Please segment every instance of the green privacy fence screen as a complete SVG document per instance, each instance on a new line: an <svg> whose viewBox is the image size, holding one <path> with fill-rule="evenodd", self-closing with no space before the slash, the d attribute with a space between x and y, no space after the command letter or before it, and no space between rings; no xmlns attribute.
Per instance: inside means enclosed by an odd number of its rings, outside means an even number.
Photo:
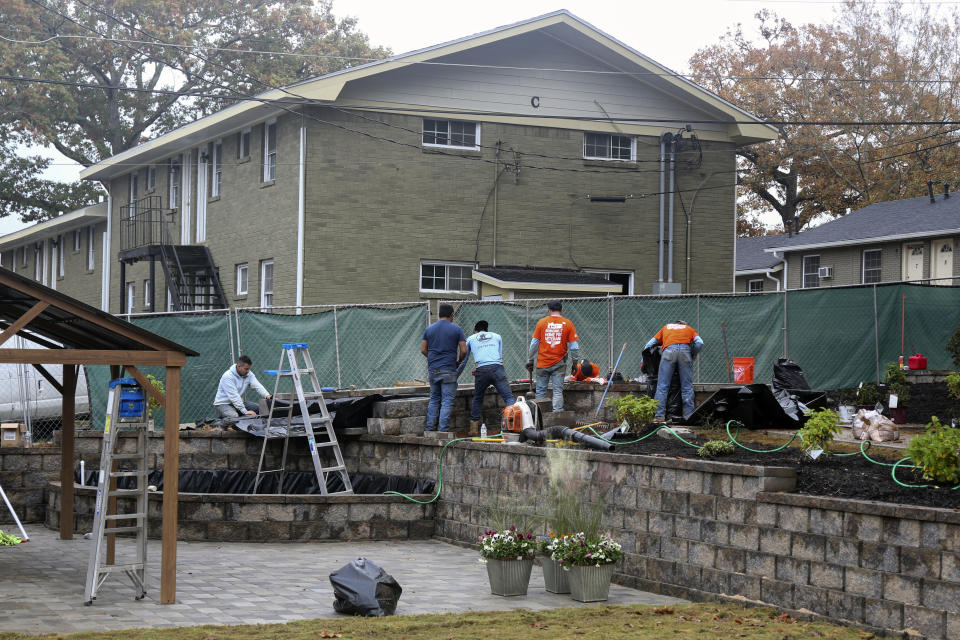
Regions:
<svg viewBox="0 0 960 640"><path fill-rule="evenodd" d="M197 351L201 355L188 358L181 377L181 423L189 423L215 416L213 401L220 377L242 352L253 360L252 372L269 391L274 391L275 378L264 371L278 369L282 343L307 343L320 383L325 386L366 388L391 385L395 382L426 378L425 360L419 353L420 340L429 318L427 303L390 303L379 305L304 307L299 315L280 308L264 312L245 309L181 314L156 314L130 317L134 324ZM109 366L87 366L86 370L90 395L91 417L94 428L102 429L105 415ZM143 367L142 371L163 381L164 373L161 367ZM164 414L161 410L153 416L158 428L163 428ZM247 400L256 401L256 394L249 391ZM281 391L290 391L290 387L281 387Z"/></svg>
<svg viewBox="0 0 960 640"><path fill-rule="evenodd" d="M927 356L930 369L946 369L952 366L944 345L960 324L960 287L897 283L892 284L798 290L752 294L720 294L658 297L650 296L563 299L563 313L573 321L580 336L581 353L607 372L626 343L619 369L628 380L641 376L642 347L664 323L682 319L698 329L706 345L696 363L695 382L728 383L728 357L753 357L756 382L770 382L775 359L786 356L800 364L814 388L843 388L879 378L887 362L895 362L901 353L901 333L904 356L920 351ZM253 372L270 391L275 380L263 371L277 368L282 342L308 342L321 384L337 388L389 386L398 381L426 380L426 367L418 346L430 317L427 302L303 308L301 314L242 309L198 314L160 314L132 317L133 323L193 349L202 355L188 359L182 375L181 421L187 423L214 416L212 402L220 375L243 352L254 360ZM504 339L504 364L511 379L525 377L526 352L537 320L547 314L547 300L488 301L451 301L456 311L455 320L469 336L477 320L484 320ZM87 370L93 425L102 428L109 368L89 366ZM160 368L146 368L144 372L163 378ZM472 379L466 372L459 381L468 385ZM155 419L163 425L162 411Z"/></svg>
<svg viewBox="0 0 960 640"><path fill-rule="evenodd" d="M619 367L625 378L634 379L641 375L642 348L664 323L682 320L697 328L706 345L696 363L695 382L728 383L728 358L751 357L755 360L755 382L771 382L775 359L786 356L797 362L804 370L812 386L819 388L843 388L882 377L885 364L896 360L901 353L901 329L904 355L921 352L927 356L930 369L946 369L952 366L944 345L960 323L960 287L897 283L893 284L796 290L753 294L720 294L658 297L650 296L563 299L563 314L573 321L580 337L581 354L608 372L623 346L627 345ZM503 335L505 367L512 378L524 377L525 353L537 321L546 314L546 300L520 300L512 301L451 301L456 311L455 319L469 333L477 320L488 320L490 329Z"/></svg>

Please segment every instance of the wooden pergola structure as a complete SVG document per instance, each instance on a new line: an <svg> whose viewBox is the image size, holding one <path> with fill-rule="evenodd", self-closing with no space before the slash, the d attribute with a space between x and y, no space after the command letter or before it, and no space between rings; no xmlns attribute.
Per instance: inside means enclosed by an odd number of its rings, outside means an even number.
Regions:
<svg viewBox="0 0 960 640"><path fill-rule="evenodd" d="M0 363L31 364L62 396L61 502L60 539L71 539L73 534L74 498L75 395L79 365L110 365L112 378L128 375L136 379L146 392L165 408L164 453L164 484L162 513L161 603L174 603L176 595L176 547L178 505L180 390L181 367L185 365L187 356L197 356L196 352L83 303L4 268L0 268ZM161 392L138 370L139 366L165 366L165 392ZM17 334L45 349L4 349L5 342ZM63 365L62 384L45 368L45 364ZM108 536L107 562L113 559L113 536Z"/></svg>

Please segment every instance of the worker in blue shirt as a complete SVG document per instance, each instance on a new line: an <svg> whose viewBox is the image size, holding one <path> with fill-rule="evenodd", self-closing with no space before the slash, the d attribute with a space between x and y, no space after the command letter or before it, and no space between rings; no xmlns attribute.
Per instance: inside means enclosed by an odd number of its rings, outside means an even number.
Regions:
<svg viewBox="0 0 960 640"><path fill-rule="evenodd" d="M466 365L467 357L472 356L476 365L475 375L475 392L471 407L469 436L478 436L482 413L483 398L488 387L493 385L507 406L514 404L514 399L503 363L503 352L502 339L499 334L488 331L488 321L480 320L474 325L474 332L466 341L467 354L458 367L458 377Z"/></svg>

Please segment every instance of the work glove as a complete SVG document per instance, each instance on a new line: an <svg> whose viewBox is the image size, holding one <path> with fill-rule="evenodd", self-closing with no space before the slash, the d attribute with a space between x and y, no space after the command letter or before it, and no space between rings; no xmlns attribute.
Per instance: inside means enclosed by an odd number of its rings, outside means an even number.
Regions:
<svg viewBox="0 0 960 640"><path fill-rule="evenodd" d="M528 372L532 374L534 369L534 363L530 361L528 361L525 366L525 367Z"/></svg>

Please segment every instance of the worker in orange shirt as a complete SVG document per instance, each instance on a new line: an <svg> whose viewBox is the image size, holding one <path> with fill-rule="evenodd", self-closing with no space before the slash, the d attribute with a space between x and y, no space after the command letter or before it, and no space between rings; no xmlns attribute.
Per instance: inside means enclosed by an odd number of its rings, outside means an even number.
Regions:
<svg viewBox="0 0 960 640"><path fill-rule="evenodd" d="M645 346L644 350L658 344L662 347L655 398L658 404L654 421L664 421L668 393L674 371L679 370L684 419L688 418L693 413L695 399L692 381L693 374L692 364L703 346L703 341L696 331L682 320L664 325Z"/></svg>
<svg viewBox="0 0 960 640"><path fill-rule="evenodd" d="M548 382L552 381L553 390L552 401L552 408L554 412L563 410L563 392L564 374L568 349L574 361L579 359L579 338L572 322L561 315L562 305L560 301L555 300L548 303L549 314L538 321L529 347L526 367L532 376L536 364L536 398L545 398Z"/></svg>

